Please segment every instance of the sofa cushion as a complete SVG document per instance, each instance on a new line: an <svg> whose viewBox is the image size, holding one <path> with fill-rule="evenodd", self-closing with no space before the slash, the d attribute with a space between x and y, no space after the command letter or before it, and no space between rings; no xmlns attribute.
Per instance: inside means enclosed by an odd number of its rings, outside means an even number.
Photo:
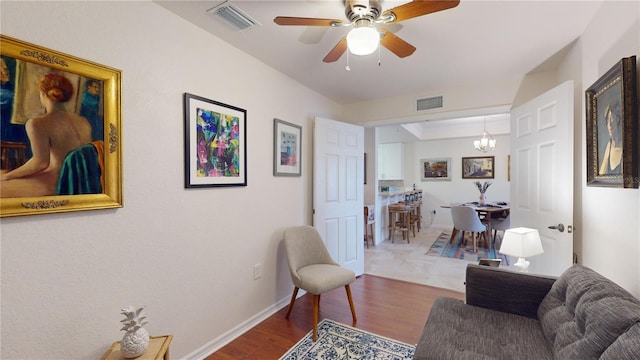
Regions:
<svg viewBox="0 0 640 360"><path fill-rule="evenodd" d="M640 301L616 284L591 269L575 264L561 275L542 302L538 310L538 317L545 335L551 344L555 357L561 359L597 359L606 353L608 359L640 359L640 349L637 334L640 321Z"/></svg>
<svg viewBox="0 0 640 360"><path fill-rule="evenodd" d="M526 317L468 305L457 299L439 297L434 302L420 340L416 348L414 359L553 359L551 349L537 320Z"/></svg>
<svg viewBox="0 0 640 360"><path fill-rule="evenodd" d="M640 322L638 322L617 339L612 345L607 348L600 358L600 360L640 359Z"/></svg>

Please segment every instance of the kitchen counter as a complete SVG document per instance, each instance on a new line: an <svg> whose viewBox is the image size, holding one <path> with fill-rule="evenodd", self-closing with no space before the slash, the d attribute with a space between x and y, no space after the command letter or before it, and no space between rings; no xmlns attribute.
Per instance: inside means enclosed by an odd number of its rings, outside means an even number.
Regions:
<svg viewBox="0 0 640 360"><path fill-rule="evenodd" d="M405 195L403 194L410 192L408 191L392 191L388 192L379 192L378 195L381 196L386 197L400 195Z"/></svg>

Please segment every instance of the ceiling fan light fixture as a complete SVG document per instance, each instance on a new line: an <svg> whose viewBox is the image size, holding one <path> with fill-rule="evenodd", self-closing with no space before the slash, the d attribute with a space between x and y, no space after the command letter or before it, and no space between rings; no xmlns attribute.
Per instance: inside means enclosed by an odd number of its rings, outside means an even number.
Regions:
<svg viewBox="0 0 640 360"><path fill-rule="evenodd" d="M376 29L370 26L363 26L352 29L347 36L347 46L350 52L355 55L368 55L373 53L378 48L380 41L380 36Z"/></svg>

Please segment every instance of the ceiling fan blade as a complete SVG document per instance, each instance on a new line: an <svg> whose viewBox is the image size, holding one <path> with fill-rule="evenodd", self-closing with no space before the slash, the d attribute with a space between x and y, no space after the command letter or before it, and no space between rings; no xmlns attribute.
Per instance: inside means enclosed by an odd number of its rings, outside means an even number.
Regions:
<svg viewBox="0 0 640 360"><path fill-rule="evenodd" d="M346 36L344 36L334 47L325 57L322 62L328 63L337 61L347 49L347 43Z"/></svg>
<svg viewBox="0 0 640 360"><path fill-rule="evenodd" d="M460 0L415 0L388 10L383 13L382 17L390 15L393 13L395 20L390 22L397 22L432 13L448 9L455 7L459 4Z"/></svg>
<svg viewBox="0 0 640 360"><path fill-rule="evenodd" d="M383 36L381 37L380 44L392 52L396 55L401 58L407 57L415 52L416 48L412 45L403 40L394 34L385 29L381 29Z"/></svg>
<svg viewBox="0 0 640 360"><path fill-rule="evenodd" d="M342 20L334 19L310 18L296 17L291 17L279 16L274 18L274 22L279 25L285 25L314 26L336 26L333 24L342 24L343 22Z"/></svg>

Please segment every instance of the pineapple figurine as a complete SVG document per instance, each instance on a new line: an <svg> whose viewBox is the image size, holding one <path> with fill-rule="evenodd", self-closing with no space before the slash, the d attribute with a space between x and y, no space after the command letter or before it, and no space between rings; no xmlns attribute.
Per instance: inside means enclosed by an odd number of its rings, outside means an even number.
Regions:
<svg viewBox="0 0 640 360"><path fill-rule="evenodd" d="M132 306L128 306L127 308L121 310L121 314L125 316L125 319L121 320L123 327L121 330L126 332L122 339L120 346L121 352L125 358L134 358L143 354L147 347L149 342L149 336L148 331L142 327L147 324L146 315L143 311L144 307L136 308Z"/></svg>

